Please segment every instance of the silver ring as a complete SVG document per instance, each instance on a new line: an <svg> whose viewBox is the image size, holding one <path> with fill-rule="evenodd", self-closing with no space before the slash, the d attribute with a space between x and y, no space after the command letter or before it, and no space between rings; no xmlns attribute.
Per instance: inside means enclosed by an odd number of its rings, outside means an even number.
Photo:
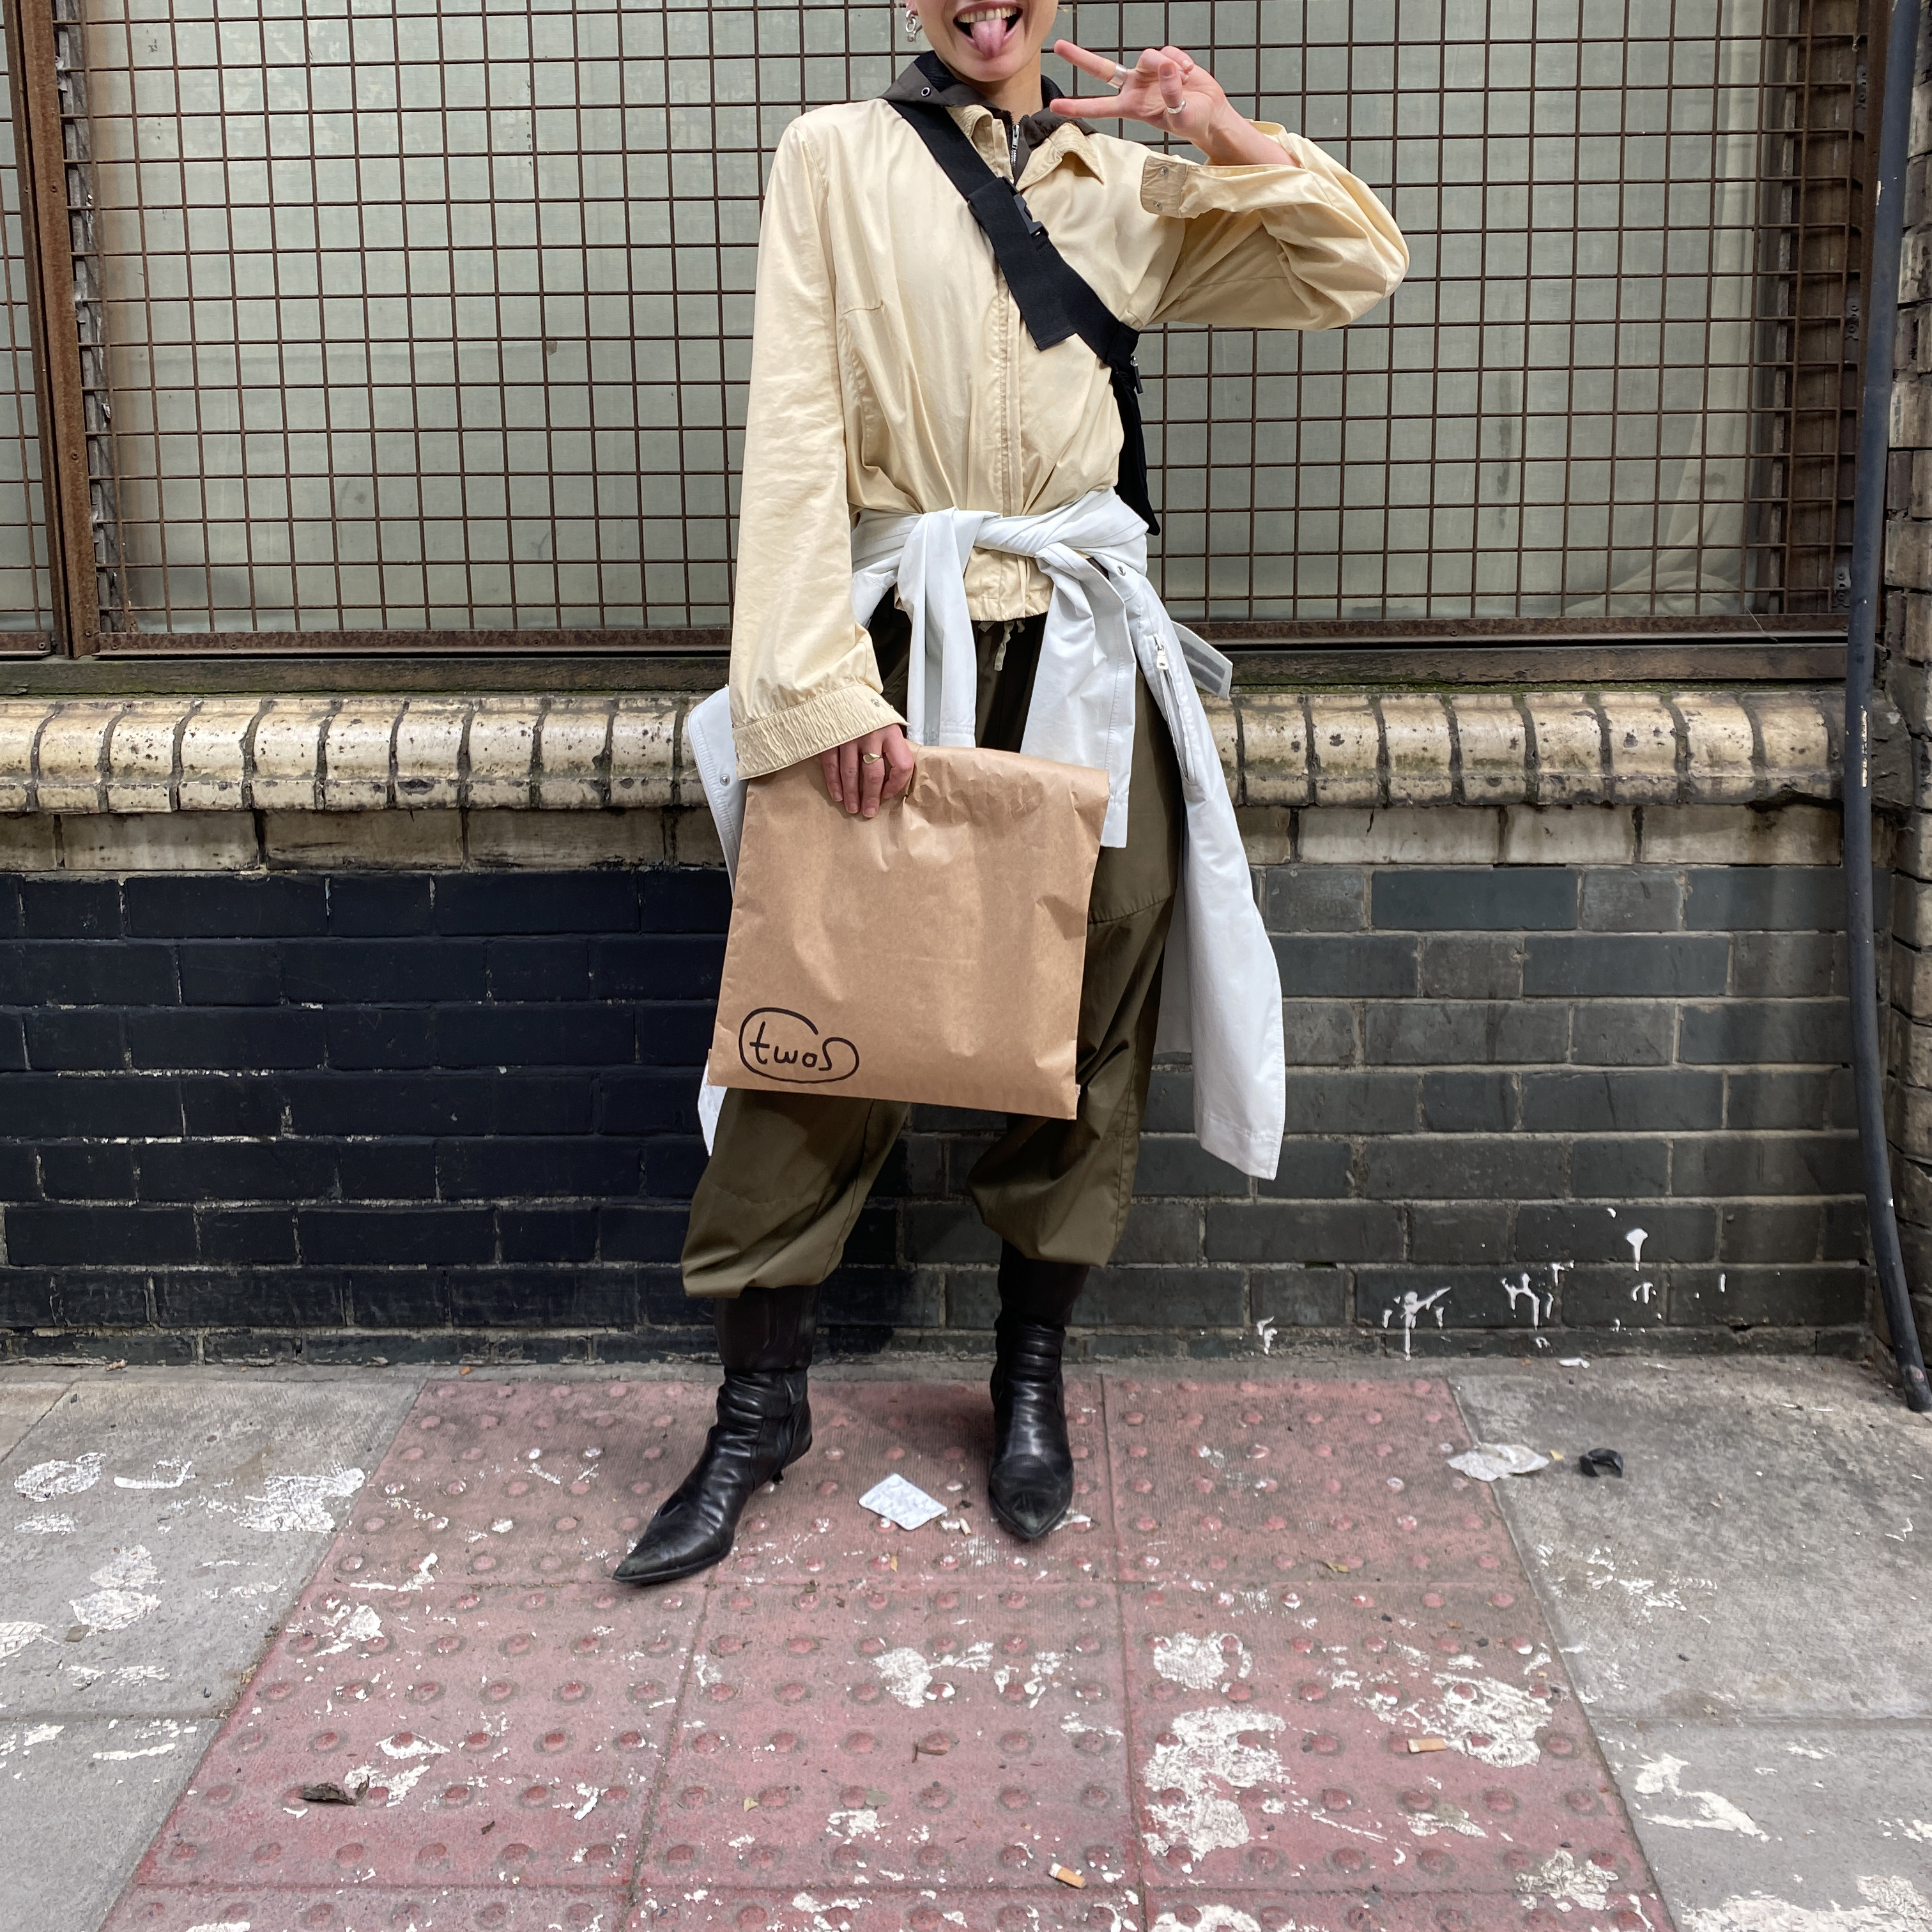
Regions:
<svg viewBox="0 0 1932 1932"><path fill-rule="evenodd" d="M1113 73L1104 80L1103 83L1116 92L1121 91L1124 83L1122 76L1124 70L1119 63L1114 62L1113 68Z"/></svg>

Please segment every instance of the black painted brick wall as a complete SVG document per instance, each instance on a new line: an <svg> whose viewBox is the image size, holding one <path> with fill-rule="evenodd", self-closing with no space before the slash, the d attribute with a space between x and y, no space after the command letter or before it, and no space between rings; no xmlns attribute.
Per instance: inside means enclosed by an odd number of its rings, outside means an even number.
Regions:
<svg viewBox="0 0 1932 1932"><path fill-rule="evenodd" d="M0 1328L10 1352L166 1360L298 1354L309 1360L625 1358L702 1349L709 1320L682 1297L676 1266L689 1192L703 1160L694 1108L728 910L721 874L670 869L622 872L0 878ZM1399 1348L1406 1302L1450 1292L1417 1316L1414 1346L1524 1349L1587 1335L1591 1345L1858 1346L1868 1298L1846 1050L1838 874L1830 868L1388 868L1280 866L1259 875L1287 993L1290 1136L1275 1180L1251 1184L1193 1144L1186 1071L1158 1073L1132 1217L1118 1256L1082 1304L1091 1352L1222 1353L1318 1334ZM832 1346L935 1346L989 1326L995 1246L964 1197L964 1179L993 1124L924 1109L896 1153L827 1292Z"/></svg>

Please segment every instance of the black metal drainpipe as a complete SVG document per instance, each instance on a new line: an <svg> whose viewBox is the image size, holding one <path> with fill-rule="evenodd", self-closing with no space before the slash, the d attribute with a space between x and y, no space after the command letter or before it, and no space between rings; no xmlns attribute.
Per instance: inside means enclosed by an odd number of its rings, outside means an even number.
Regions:
<svg viewBox="0 0 1932 1932"><path fill-rule="evenodd" d="M1864 304L1865 343L1854 509L1842 796L1855 1083L1870 1240L1903 1394L1912 1412L1932 1412L1932 1396L1917 1336L1896 1222L1886 1128L1874 918L1869 712L1874 683L1876 632L1882 604L1891 398L1909 136L1922 0L1892 0L1880 117L1872 268Z"/></svg>

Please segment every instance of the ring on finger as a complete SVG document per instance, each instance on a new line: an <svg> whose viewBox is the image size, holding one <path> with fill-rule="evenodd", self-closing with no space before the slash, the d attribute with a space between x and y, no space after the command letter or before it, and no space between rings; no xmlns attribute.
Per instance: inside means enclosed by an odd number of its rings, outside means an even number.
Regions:
<svg viewBox="0 0 1932 1932"><path fill-rule="evenodd" d="M860 754L860 763L866 764L880 761L884 754L879 752L875 752Z"/></svg>
<svg viewBox="0 0 1932 1932"><path fill-rule="evenodd" d="M1104 78L1103 83L1118 93L1123 87L1124 70L1118 62L1114 62L1110 74Z"/></svg>

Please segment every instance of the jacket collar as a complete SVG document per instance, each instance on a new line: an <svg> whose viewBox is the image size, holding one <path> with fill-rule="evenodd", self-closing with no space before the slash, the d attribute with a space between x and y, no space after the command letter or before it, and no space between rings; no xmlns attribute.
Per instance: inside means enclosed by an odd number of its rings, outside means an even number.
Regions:
<svg viewBox="0 0 1932 1932"><path fill-rule="evenodd" d="M904 69L882 98L887 100L932 105L952 109L982 108L1004 127L1012 127L1012 117L988 104L975 87L952 74L935 52L928 50ZM1033 157L1052 147L1049 166L1062 158L1077 160L1092 172L1092 163L1083 151L1090 135L1082 123L1050 112L1051 103L1064 92L1049 76L1042 76L1042 110L1021 118L1015 128L1021 153L1018 173L1024 176Z"/></svg>

